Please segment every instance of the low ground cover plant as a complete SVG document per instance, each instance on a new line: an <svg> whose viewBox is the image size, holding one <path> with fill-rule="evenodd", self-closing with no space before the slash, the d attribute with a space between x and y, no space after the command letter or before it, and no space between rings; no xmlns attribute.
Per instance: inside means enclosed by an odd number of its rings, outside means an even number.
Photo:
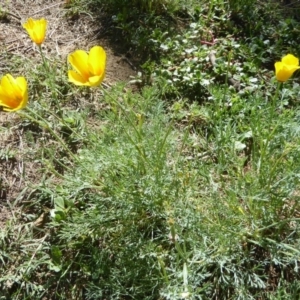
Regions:
<svg viewBox="0 0 300 300"><path fill-rule="evenodd" d="M1 114L15 114L19 117L17 126L22 129L28 150L24 150L25 162L35 162L35 171L40 175L38 181L28 183L10 206L15 209L14 217L8 220L0 233L0 299L230 299L297 299L300 291L299 264L299 249L300 113L298 105L299 86L298 82L299 54L292 43L288 48L280 48L281 42L274 46L265 38L261 44L256 40L257 30L250 23L245 31L237 33L233 23L236 16L244 16L247 7L257 7L252 13L252 18L262 19L261 10L267 14L270 6L251 0L228 4L221 0L204 3L172 1L90 1L70 1L68 9L76 11L97 7L118 12L112 18L126 36L123 43L131 41L141 51L149 42L156 55L150 53L138 76L133 81L139 84L139 91L132 91L123 82L108 87L105 82L107 52L99 45L69 53L65 62L57 62L46 57L41 46L47 42L47 19L30 19L22 25L40 52L40 67L22 74L13 69L11 73L1 74L0 97ZM131 5L147 18L135 28L138 33L152 32L146 39L134 34L132 25L135 15L127 8ZM14 161L16 155L7 148L0 151L1 162ZM159 19L163 27L152 28L152 19ZM271 30L266 22L262 35ZM271 49L275 51L270 58L264 55ZM171 20L172 30L163 32ZM272 68L267 67L272 59Z"/></svg>

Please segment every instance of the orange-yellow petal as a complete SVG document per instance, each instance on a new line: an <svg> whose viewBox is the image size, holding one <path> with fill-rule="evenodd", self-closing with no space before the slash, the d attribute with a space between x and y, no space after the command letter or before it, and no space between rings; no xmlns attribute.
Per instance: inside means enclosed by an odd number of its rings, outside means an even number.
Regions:
<svg viewBox="0 0 300 300"><path fill-rule="evenodd" d="M77 85L94 86L98 86L103 80L105 75L106 61L106 54L103 48L99 46L93 46L88 54L82 50L77 50L69 55L68 58L69 63L71 64L74 70L68 72L69 81Z"/></svg>
<svg viewBox="0 0 300 300"><path fill-rule="evenodd" d="M93 87L100 85L103 80L103 77L105 76L93 76L89 78L90 86L94 86Z"/></svg>
<svg viewBox="0 0 300 300"><path fill-rule="evenodd" d="M96 75L100 76L101 75L105 72L106 62L106 53L102 47L98 46L93 46L95 47L92 47L89 53L88 61L88 65L89 69L91 75Z"/></svg>
<svg viewBox="0 0 300 300"><path fill-rule="evenodd" d="M8 74L4 76L3 76L1 80L0 93L0 101L1 103L5 103L11 101L11 100L14 96L15 92L13 88L10 83L11 81L11 76L12 75Z"/></svg>
<svg viewBox="0 0 300 300"><path fill-rule="evenodd" d="M288 80L293 74L296 70L300 68L300 67L299 67L295 65L293 66L284 64L283 62L276 62L275 65L275 71L276 79L281 82L284 82Z"/></svg>
<svg viewBox="0 0 300 300"><path fill-rule="evenodd" d="M44 18L37 20L35 20L31 18L29 18L26 23L23 24L23 28L26 30L33 42L34 42L38 45L40 45L44 42L46 34L47 22Z"/></svg>
<svg viewBox="0 0 300 300"><path fill-rule="evenodd" d="M75 71L79 73L86 83L87 82L90 75L89 73L88 66L88 55L85 51L81 50L76 50L76 51L69 55L68 58L69 63L70 63L75 70Z"/></svg>
<svg viewBox="0 0 300 300"><path fill-rule="evenodd" d="M15 79L9 74L6 75L2 77L0 88L0 105L4 107L4 110L9 111L15 111L25 107L27 104L28 98L27 83L25 78L23 77L19 77Z"/></svg>
<svg viewBox="0 0 300 300"><path fill-rule="evenodd" d="M18 85L15 79L9 74L8 74L4 76L3 77L1 81L2 92L6 95L3 96L6 97L8 99L19 98L17 99L22 98L22 91Z"/></svg>
<svg viewBox="0 0 300 300"><path fill-rule="evenodd" d="M27 105L28 99L28 93L27 82L25 78L23 77L17 77L16 80L17 83L22 92L22 100L19 105L18 108L18 109L22 109L23 108Z"/></svg>
<svg viewBox="0 0 300 300"><path fill-rule="evenodd" d="M290 66L298 66L299 62L298 58L291 54L287 54L287 55L283 57L281 61L283 62L281 63L283 63Z"/></svg>
<svg viewBox="0 0 300 300"><path fill-rule="evenodd" d="M81 86L90 86L90 85L89 81L86 81L86 78L83 77L78 73L72 70L69 70L68 73L69 82L71 82L76 85Z"/></svg>
<svg viewBox="0 0 300 300"><path fill-rule="evenodd" d="M39 44L39 45L43 43L45 39L46 33L47 21L45 19L41 19L38 24L39 24L36 35L38 36L36 37L38 41L37 44Z"/></svg>

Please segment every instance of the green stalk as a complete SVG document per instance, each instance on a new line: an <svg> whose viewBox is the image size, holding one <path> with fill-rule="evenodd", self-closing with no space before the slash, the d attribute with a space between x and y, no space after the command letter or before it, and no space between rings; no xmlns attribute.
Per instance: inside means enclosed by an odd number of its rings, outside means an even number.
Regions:
<svg viewBox="0 0 300 300"><path fill-rule="evenodd" d="M29 113L33 115L35 117L29 116L31 115L18 112L20 116L23 116L38 124L42 127L50 132L53 137L60 143L63 148L69 155L71 157L75 160L77 160L76 156L74 155L66 145L65 143L58 135L49 125L48 123L43 117L36 113L32 110L30 108L26 107L26 109Z"/></svg>

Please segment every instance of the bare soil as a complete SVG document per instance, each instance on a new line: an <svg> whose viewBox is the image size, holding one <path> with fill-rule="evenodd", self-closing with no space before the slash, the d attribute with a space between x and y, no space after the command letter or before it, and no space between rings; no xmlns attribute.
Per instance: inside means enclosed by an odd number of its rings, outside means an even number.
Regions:
<svg viewBox="0 0 300 300"><path fill-rule="evenodd" d="M49 59L54 58L66 61L68 54L77 49L89 50L93 45L101 45L107 53L107 62L106 77L103 83L110 85L120 81L127 82L137 73L134 65L128 58L128 52L122 50L122 45L118 44L118 37L114 37L113 44L104 33L108 31L107 25L88 13L79 13L67 7L69 1L53 0L7 0L0 3L0 78L7 73L12 73L9 69L8 56L25 57L38 61L40 57L36 47L29 38L22 25L30 16L35 19L44 18L48 21L47 35L42 47L45 54ZM13 215L13 206L18 200L18 196L24 187L25 166L21 155L24 144L22 133L16 126L18 116L11 113L0 112L0 228L4 226ZM34 158L31 164L26 164L26 181L38 176L35 170ZM19 74L12 74L16 76L22 74L22 69Z"/></svg>

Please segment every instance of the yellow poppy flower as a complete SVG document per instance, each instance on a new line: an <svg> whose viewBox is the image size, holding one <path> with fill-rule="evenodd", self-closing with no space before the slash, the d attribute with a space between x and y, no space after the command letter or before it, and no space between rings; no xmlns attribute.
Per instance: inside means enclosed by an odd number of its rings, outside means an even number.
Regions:
<svg viewBox="0 0 300 300"><path fill-rule="evenodd" d="M31 18L29 18L26 23L25 23L22 25L29 35L32 41L38 45L39 46L44 42L46 33L47 22L44 18L37 20L35 20Z"/></svg>
<svg viewBox="0 0 300 300"><path fill-rule="evenodd" d="M103 80L105 75L106 59L106 53L102 47L98 46L93 46L90 51L89 54L82 50L77 50L68 56L68 60L74 70L69 70L68 75L69 81L79 86L99 86Z"/></svg>
<svg viewBox="0 0 300 300"><path fill-rule="evenodd" d="M281 62L276 62L275 65L275 74L278 81L283 82L287 81L293 74L296 70L300 68L298 65L299 65L299 61L298 58L297 58L291 54L288 54L282 58Z"/></svg>
<svg viewBox="0 0 300 300"><path fill-rule="evenodd" d="M21 77L13 78L10 74L6 74L2 79L0 85L0 106L3 106L3 110L8 111L15 111L23 108L27 105L28 97L27 83L25 78Z"/></svg>

